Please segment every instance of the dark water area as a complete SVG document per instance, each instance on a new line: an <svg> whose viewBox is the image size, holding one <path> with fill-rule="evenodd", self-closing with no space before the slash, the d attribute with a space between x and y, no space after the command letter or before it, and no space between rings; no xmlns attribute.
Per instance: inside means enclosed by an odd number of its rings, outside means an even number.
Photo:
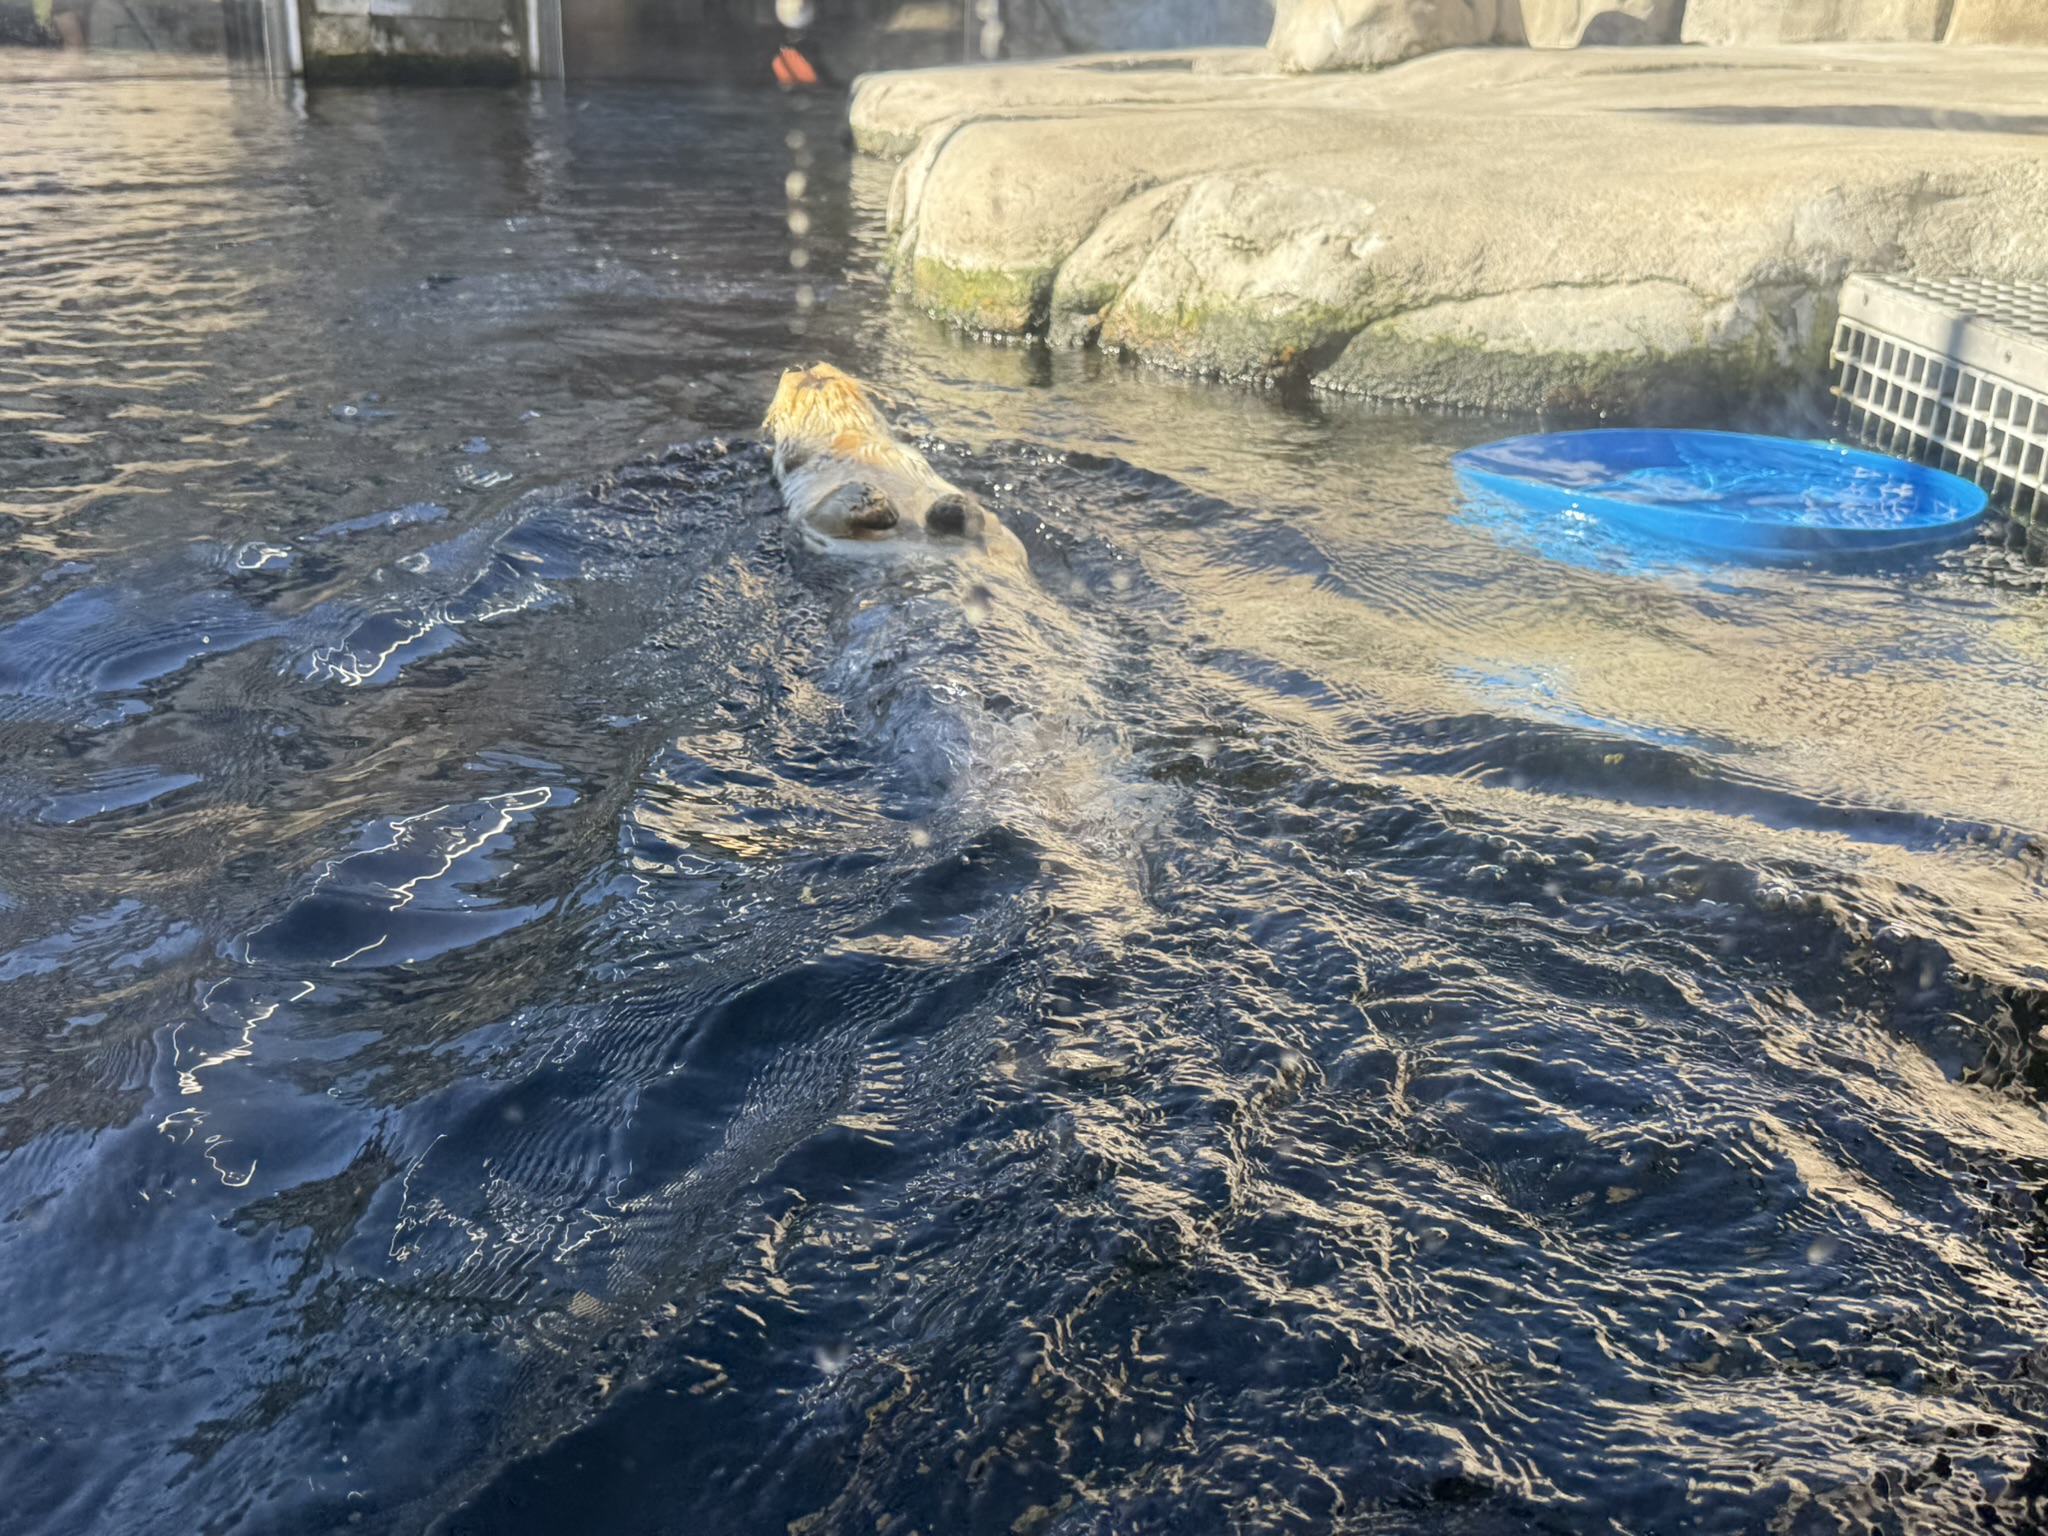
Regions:
<svg viewBox="0 0 2048 1536"><path fill-rule="evenodd" d="M1509 537L1460 512L1448 456L1513 424L1322 406L948 336L890 304L877 273L889 168L848 160L836 101L668 89L292 94L218 76L112 76L90 61L0 54L0 1530L15 1532L951 1533L1984 1531L2041 1529L2048 1486L2048 889L2048 585L1993 539L1894 571L1624 569ZM752 431L782 366L823 356L876 380L907 430L1026 540L1031 581L833 570L791 559ZM790 266L793 171L808 266Z"/></svg>

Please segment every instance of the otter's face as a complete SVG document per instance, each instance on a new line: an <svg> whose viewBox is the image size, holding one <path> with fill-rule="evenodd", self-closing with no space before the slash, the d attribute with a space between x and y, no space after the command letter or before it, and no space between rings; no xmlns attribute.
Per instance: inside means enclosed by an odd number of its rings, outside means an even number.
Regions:
<svg viewBox="0 0 2048 1536"><path fill-rule="evenodd" d="M807 368L785 370L763 424L773 443L776 474L785 475L821 453L857 453L861 446L892 440L888 425L859 382L831 365L822 363Z"/></svg>

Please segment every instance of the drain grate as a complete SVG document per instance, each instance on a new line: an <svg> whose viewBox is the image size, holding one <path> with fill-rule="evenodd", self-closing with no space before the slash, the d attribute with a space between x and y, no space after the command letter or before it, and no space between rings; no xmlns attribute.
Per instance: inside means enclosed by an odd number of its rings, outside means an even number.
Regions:
<svg viewBox="0 0 2048 1536"><path fill-rule="evenodd" d="M1839 424L1878 448L1969 476L2022 522L2048 521L2048 284L2004 283L1978 279L1926 279L1854 275L1843 286L1832 353Z"/></svg>

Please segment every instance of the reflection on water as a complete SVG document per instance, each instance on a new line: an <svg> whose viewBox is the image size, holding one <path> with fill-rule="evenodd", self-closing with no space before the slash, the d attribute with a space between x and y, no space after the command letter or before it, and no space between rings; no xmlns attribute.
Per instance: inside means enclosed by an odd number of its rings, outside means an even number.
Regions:
<svg viewBox="0 0 2048 1536"><path fill-rule="evenodd" d="M0 137L0 1455L13 1529L287 1531L1972 1530L2039 1519L2045 1382L2043 740L2048 592L1989 541L1897 573L1605 569L1502 543L1457 518L1449 453L1499 430L1481 421L1310 411L1081 357L971 347L890 311L872 274L885 169L845 164L828 102L646 92L278 95L223 79L104 81L10 61ZM878 378L941 467L1006 515L1032 550L1031 585L875 587L791 565L751 429L781 365L816 355ZM810 265L789 267L793 195Z"/></svg>

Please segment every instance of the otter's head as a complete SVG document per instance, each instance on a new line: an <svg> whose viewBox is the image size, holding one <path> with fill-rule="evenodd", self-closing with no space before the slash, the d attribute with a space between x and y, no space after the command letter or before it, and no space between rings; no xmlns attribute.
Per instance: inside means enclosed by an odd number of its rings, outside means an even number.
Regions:
<svg viewBox="0 0 2048 1536"><path fill-rule="evenodd" d="M938 475L915 449L896 442L887 422L862 384L830 364L785 371L763 424L773 443L774 471L798 536L814 550L845 555L902 555L916 550L952 557L979 553L1021 571L1027 564L1022 546L992 513Z"/></svg>
<svg viewBox="0 0 2048 1536"><path fill-rule="evenodd" d="M818 363L811 367L784 371L762 426L773 443L775 473L784 476L818 454L833 452L850 457L892 440L889 426L861 383L830 364Z"/></svg>

